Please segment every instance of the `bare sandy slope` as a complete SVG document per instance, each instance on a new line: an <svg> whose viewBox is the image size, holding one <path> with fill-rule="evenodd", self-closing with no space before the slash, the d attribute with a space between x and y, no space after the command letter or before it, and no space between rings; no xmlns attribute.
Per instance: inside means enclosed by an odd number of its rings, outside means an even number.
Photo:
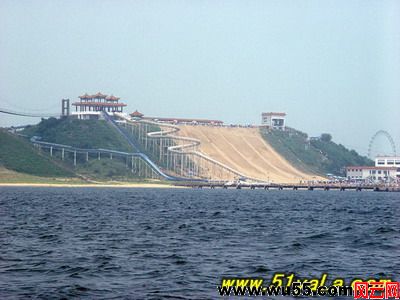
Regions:
<svg viewBox="0 0 400 300"><path fill-rule="evenodd" d="M296 183L302 180L313 180L321 178L313 174L308 174L298 170L287 161L270 146L261 136L258 128L235 128L221 127L201 126L181 125L178 135L196 138L201 140L200 151L209 156L225 164L250 177L282 183Z"/></svg>

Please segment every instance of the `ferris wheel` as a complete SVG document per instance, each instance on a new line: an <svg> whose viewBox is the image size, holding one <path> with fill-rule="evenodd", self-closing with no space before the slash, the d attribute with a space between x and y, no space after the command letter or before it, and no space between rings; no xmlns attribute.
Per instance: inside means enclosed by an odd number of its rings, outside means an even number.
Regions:
<svg viewBox="0 0 400 300"><path fill-rule="evenodd" d="M372 147L373 147L375 141L378 137L382 136L386 137L389 142L392 149L392 153L395 157L396 155L396 146L393 139L390 134L386 131L382 130L379 130L373 135L370 141L368 149L368 157L371 158Z"/></svg>

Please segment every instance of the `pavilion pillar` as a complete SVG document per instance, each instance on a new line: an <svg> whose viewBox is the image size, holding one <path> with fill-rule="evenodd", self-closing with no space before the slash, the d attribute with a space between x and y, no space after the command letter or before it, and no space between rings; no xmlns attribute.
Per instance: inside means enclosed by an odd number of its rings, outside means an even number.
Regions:
<svg viewBox="0 0 400 300"><path fill-rule="evenodd" d="M74 166L76 166L76 151L74 151Z"/></svg>
<svg viewBox="0 0 400 300"><path fill-rule="evenodd" d="M64 160L64 151L65 151L63 147L62 149L62 160Z"/></svg>
<svg viewBox="0 0 400 300"><path fill-rule="evenodd" d="M52 158L53 154L53 148L54 147L50 146L50 155Z"/></svg>

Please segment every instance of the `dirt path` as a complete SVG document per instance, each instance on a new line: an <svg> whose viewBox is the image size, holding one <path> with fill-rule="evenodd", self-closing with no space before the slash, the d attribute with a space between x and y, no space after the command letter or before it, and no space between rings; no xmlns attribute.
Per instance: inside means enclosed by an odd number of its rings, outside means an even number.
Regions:
<svg viewBox="0 0 400 300"><path fill-rule="evenodd" d="M182 136L197 138L201 141L200 151L209 156L233 168L250 177L258 178L275 182L286 183L294 183L303 180L313 180L321 178L313 174L308 174L298 170L287 161L268 144L261 136L258 128L238 128L220 127L202 126L180 125L178 134Z"/></svg>

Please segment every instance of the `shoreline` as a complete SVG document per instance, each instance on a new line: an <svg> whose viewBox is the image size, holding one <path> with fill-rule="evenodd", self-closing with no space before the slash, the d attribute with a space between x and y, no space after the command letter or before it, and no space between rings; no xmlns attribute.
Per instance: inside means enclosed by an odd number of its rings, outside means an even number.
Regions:
<svg viewBox="0 0 400 300"><path fill-rule="evenodd" d="M100 184L91 183L85 184L79 183L75 184L69 183L0 183L0 187L51 187L60 188L58 187L75 188L95 187L102 188L187 188L185 187L172 185L160 183L132 183L114 184L98 183Z"/></svg>

